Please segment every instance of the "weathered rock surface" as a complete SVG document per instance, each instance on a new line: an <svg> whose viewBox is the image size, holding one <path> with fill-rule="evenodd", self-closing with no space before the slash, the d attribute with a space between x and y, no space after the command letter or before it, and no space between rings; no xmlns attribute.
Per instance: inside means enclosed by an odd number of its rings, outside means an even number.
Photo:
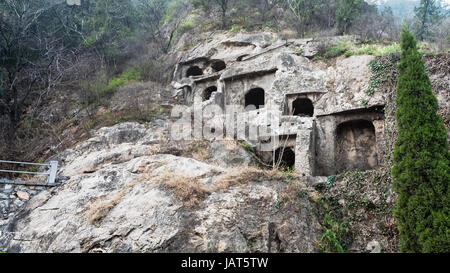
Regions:
<svg viewBox="0 0 450 273"><path fill-rule="evenodd" d="M234 144L234 143L230 144L230 141L215 141L211 143L211 148L212 158L208 161L215 164L222 166L228 167L232 166L237 167L247 167L254 164L254 160L252 156L246 151L241 147Z"/></svg>
<svg viewBox="0 0 450 273"><path fill-rule="evenodd" d="M0 237L0 251L17 252L178 252L186 251L201 252L241 252L254 251L275 252L279 251L296 252L310 252L314 250L313 244L318 238L321 229L316 218L311 215L312 207L307 196L296 201L299 209L278 206L288 183L263 178L250 178L245 183L228 185L223 183L223 178L237 170L201 162L194 159L165 154L156 154L156 145L151 141L162 131L134 123L125 123L97 131L94 137L63 154L60 159L65 164L59 174L71 177L59 187L43 191L32 198L8 221L3 222ZM223 152L216 157L223 160L228 156L217 142L215 147ZM245 156L233 163L245 164ZM199 201L192 206L191 197Z"/></svg>

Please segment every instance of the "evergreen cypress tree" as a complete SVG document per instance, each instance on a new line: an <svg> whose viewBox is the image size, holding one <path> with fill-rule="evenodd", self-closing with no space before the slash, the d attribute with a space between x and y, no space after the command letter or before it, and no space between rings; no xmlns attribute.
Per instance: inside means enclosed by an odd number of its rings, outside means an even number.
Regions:
<svg viewBox="0 0 450 273"><path fill-rule="evenodd" d="M449 198L448 185L450 181L450 154L448 148L447 133L442 118L437 114L438 102L432 91L432 87L420 54L417 49L416 40L405 26L401 36L401 43L402 53L399 65L399 74L397 82L396 97L397 110L395 114L398 130L398 134L394 150L394 166L392 170L394 181L394 188L398 194L398 199L395 211L398 226L401 252L450 252L450 239Z"/></svg>

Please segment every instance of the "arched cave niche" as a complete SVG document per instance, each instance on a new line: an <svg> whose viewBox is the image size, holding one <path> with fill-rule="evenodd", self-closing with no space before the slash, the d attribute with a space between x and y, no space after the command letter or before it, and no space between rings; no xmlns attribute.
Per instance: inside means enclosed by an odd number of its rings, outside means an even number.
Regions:
<svg viewBox="0 0 450 273"><path fill-rule="evenodd" d="M299 98L295 100L292 102L293 115L300 116L305 116L312 117L314 114L314 107L311 100L307 98Z"/></svg>
<svg viewBox="0 0 450 273"><path fill-rule="evenodd" d="M260 88L254 88L247 92L245 96L245 107L252 105L254 105L256 108L257 109L263 108L265 103L265 94L264 89Z"/></svg>
<svg viewBox="0 0 450 273"><path fill-rule="evenodd" d="M275 152L275 161L276 165L279 161L281 156L281 159L279 167L283 169L290 168L291 170L294 169L295 163L295 153L292 148L288 147L285 147L283 152L283 147L279 147Z"/></svg>
<svg viewBox="0 0 450 273"><path fill-rule="evenodd" d="M199 76L203 75L203 73L202 69L201 69L197 66L191 66L191 68L190 66L186 72L186 77L195 76Z"/></svg>
<svg viewBox="0 0 450 273"><path fill-rule="evenodd" d="M220 60L217 60L212 62L211 66L214 72L218 72L224 70L226 67L226 65L224 61Z"/></svg>
<svg viewBox="0 0 450 273"><path fill-rule="evenodd" d="M215 86L211 86L207 88L206 88L203 93L203 101L209 100L211 97L212 93L217 91L217 87Z"/></svg>
<svg viewBox="0 0 450 273"><path fill-rule="evenodd" d="M336 141L337 145L336 152L336 168L338 172L342 172L350 170L367 170L375 168L378 163L376 145L376 138L374 126L372 122L365 120L354 120L339 124L336 131Z"/></svg>

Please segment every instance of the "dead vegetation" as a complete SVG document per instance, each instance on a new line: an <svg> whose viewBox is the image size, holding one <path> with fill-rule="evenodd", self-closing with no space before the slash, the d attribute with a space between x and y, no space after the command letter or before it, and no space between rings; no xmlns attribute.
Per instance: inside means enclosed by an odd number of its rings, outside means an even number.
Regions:
<svg viewBox="0 0 450 273"><path fill-rule="evenodd" d="M290 192L292 196L295 196L294 192L300 187L306 186L298 175L294 174L287 174L277 170L264 170L253 167L249 167L245 168L234 168L222 174L210 174L209 177L212 177L213 181L208 181L206 177L191 177L175 175L168 172L161 175L155 178L159 183L159 186L167 189L175 195L179 200L183 202L186 207L191 208L196 207L211 194L215 192L225 191L235 186L244 185L254 182L273 181L280 181L292 183L287 188L286 195Z"/></svg>
<svg viewBox="0 0 450 273"><path fill-rule="evenodd" d="M191 208L197 206L203 200L212 193L212 190L210 189L196 178L191 177L179 176L172 176L168 174L160 178L164 180L164 185L178 198L183 202L186 207Z"/></svg>
<svg viewBox="0 0 450 273"><path fill-rule="evenodd" d="M269 180L270 181L278 181L285 180L288 175L280 171L275 169L265 170L254 167L248 167L246 168L235 168L224 174L218 177L216 182L218 189L226 189L233 186L250 182L260 182ZM296 174L288 174L294 176Z"/></svg>
<svg viewBox="0 0 450 273"><path fill-rule="evenodd" d="M161 147L159 153L164 154L171 154L177 156L192 158L202 162L206 162L213 157L213 151L211 147L211 141L205 140L201 140L185 141L164 141L160 143ZM239 145L236 140L224 139L226 140L221 140L227 150L232 153L237 151Z"/></svg>
<svg viewBox="0 0 450 273"><path fill-rule="evenodd" d="M108 214L115 206L119 204L121 200L129 190L142 180L135 180L127 185L119 191L112 195L111 196L105 195L98 198L93 202L86 205L85 209L87 212L87 218L89 222L97 226L101 220L108 215Z"/></svg>

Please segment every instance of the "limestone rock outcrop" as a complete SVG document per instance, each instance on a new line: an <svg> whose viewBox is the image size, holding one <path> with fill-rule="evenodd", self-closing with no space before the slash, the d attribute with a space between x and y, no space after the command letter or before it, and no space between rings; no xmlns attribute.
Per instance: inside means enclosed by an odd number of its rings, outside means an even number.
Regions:
<svg viewBox="0 0 450 273"><path fill-rule="evenodd" d="M312 252L321 228L316 219L309 214L313 207L306 196L296 201L300 211L278 205L288 184L262 176L242 178L244 182L233 184L245 170L204 163L191 158L156 153L158 144L154 144L162 130L134 123L125 123L98 130L93 138L62 154L60 159L64 164L59 174L68 178L60 187L40 192L29 201L9 221L3 222L0 235L0 251L15 252L209 252L243 252L254 251L275 252L279 251L298 252ZM235 155L234 160L241 163L248 158ZM218 158L227 157L224 147ZM222 144L215 144L218 150Z"/></svg>
<svg viewBox="0 0 450 273"><path fill-rule="evenodd" d="M0 252L316 252L326 226L317 208L341 210L339 214L354 217L348 203L359 212L347 250L358 252L395 251L395 223L391 210L395 200L388 172L382 172L395 136L393 90L381 90L369 95L370 77L369 63L375 58L367 55L338 57L327 63L313 59L319 52L323 39L280 40L274 33L242 34L215 33L188 51L175 50L171 58L180 60L174 71L172 85L173 97L186 107L216 105L225 110L229 103L244 106L255 102L278 109L282 114L279 128L271 128L283 141L269 152L259 150L261 139L240 144L233 139L190 140L176 141L169 136L174 119L157 119L145 124L126 122L94 131L91 138L51 158L60 162L59 178L62 184L53 189L0 188ZM112 99L115 111L138 107L144 109L149 102L158 104L166 91L152 92L153 84L134 83L122 87ZM448 97L449 91L448 70L445 65L435 67L427 60L434 91L439 99L441 114L448 126ZM259 164L267 166L280 158L286 165L285 172L271 172L254 166ZM258 126L262 125L264 107L249 112L249 123ZM350 170L368 170L346 178L339 182L335 174ZM375 220L383 216L385 229L381 230ZM365 184L370 177L385 182ZM222 122L223 116L206 121ZM327 38L329 43L343 38ZM350 187L354 187L353 195L349 195Z"/></svg>

